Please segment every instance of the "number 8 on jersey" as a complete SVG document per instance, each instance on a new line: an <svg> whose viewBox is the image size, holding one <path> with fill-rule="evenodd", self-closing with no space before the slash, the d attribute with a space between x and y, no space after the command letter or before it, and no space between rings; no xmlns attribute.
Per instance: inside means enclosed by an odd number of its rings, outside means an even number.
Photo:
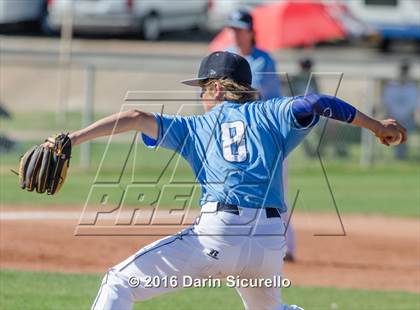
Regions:
<svg viewBox="0 0 420 310"><path fill-rule="evenodd" d="M237 121L233 122L223 123L221 125L222 136L223 154L224 159L230 162L241 162L245 161L247 157L247 153L245 137L245 127L243 121Z"/></svg>

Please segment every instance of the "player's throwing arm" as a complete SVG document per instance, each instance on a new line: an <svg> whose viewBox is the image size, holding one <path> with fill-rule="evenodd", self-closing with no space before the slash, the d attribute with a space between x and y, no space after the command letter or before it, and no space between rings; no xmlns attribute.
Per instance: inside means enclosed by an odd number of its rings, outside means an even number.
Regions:
<svg viewBox="0 0 420 310"><path fill-rule="evenodd" d="M311 120L312 115L314 114L340 121L350 123L359 127L369 129L379 140L383 144L387 146L401 144L407 142L407 133L406 129L393 119L388 119L380 121L373 119L359 111L349 104L338 98L325 95L309 94L309 95L298 97L294 100L292 110L299 123L304 126L307 122Z"/></svg>

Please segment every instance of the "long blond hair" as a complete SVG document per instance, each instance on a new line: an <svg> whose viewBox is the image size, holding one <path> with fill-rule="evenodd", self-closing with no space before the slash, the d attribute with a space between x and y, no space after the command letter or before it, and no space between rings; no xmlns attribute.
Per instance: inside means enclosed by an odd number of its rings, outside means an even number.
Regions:
<svg viewBox="0 0 420 310"><path fill-rule="evenodd" d="M237 83L230 79L210 79L200 83L200 86L209 90L214 91L215 87L215 82L218 81L221 85L223 89L223 99L227 101L242 103L258 100L260 97L259 92L255 89L248 85L241 84Z"/></svg>

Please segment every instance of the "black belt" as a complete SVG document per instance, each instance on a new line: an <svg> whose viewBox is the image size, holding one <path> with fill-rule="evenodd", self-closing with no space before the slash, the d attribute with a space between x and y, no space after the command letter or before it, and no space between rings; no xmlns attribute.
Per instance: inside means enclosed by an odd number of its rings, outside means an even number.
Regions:
<svg viewBox="0 0 420 310"><path fill-rule="evenodd" d="M234 214L239 215L239 209L237 205L227 204L225 204L218 202L217 207L217 211L222 211ZM280 211L276 208L264 208L266 212L266 217L269 218L277 217L281 217Z"/></svg>

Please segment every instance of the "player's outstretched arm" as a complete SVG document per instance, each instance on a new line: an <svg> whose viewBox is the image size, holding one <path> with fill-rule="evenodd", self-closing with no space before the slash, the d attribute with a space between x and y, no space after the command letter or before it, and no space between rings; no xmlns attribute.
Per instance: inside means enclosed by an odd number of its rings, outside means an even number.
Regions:
<svg viewBox="0 0 420 310"><path fill-rule="evenodd" d="M340 121L350 123L359 127L371 130L380 141L383 144L388 146L400 140L402 140L398 143L405 143L407 139L407 134L406 129L393 119L389 119L380 121L374 119L357 110L356 108L340 99L332 96L315 94L309 94L309 95L298 97L293 101L292 110L295 117L302 126L308 125L311 121L314 114L315 114Z"/></svg>
<svg viewBox="0 0 420 310"><path fill-rule="evenodd" d="M150 113L137 110L130 110L111 115L95 122L87 127L74 132L69 135L73 146L99 137L112 135L129 131L134 130L142 132L151 137L156 139L158 132L158 126L155 117Z"/></svg>
<svg viewBox="0 0 420 310"><path fill-rule="evenodd" d="M359 111L356 111L356 114L352 124L362 128L366 128L372 131L382 144L389 146L394 142L401 140L399 144L405 143L407 140L407 132L405 128L399 124L396 120L392 119L381 120L379 121L371 118Z"/></svg>

